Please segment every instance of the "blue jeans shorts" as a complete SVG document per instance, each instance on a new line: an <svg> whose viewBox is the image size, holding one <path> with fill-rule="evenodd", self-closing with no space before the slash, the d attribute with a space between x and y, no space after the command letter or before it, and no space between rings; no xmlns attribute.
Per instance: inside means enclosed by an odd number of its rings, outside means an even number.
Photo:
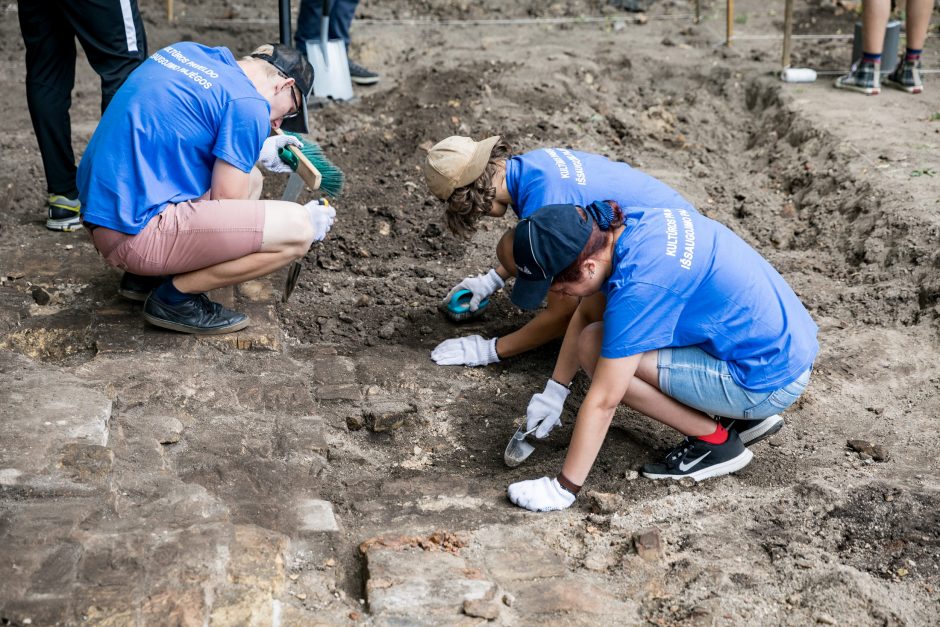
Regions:
<svg viewBox="0 0 940 627"><path fill-rule="evenodd" d="M658 379L661 392L680 402L710 415L749 420L759 420L782 412L795 402L804 391L810 379L811 368L807 369L794 381L776 390L768 392L755 392L742 387L735 382L730 373L727 363L710 355L696 347L658 349Z"/></svg>

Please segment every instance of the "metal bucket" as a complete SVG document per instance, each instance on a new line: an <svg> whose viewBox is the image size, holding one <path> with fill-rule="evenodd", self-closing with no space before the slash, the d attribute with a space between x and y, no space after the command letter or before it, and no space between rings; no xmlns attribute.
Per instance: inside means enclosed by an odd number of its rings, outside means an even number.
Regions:
<svg viewBox="0 0 940 627"><path fill-rule="evenodd" d="M896 68L898 61L898 54L900 37L901 21L893 20L887 24L882 52L881 69L881 74L886 74L891 72ZM863 56L862 41L862 22L855 22L851 67L855 68Z"/></svg>

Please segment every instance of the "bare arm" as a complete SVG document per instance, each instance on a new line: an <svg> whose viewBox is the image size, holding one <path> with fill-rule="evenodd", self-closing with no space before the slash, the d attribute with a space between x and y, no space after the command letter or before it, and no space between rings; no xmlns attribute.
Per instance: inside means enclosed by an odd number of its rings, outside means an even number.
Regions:
<svg viewBox="0 0 940 627"><path fill-rule="evenodd" d="M217 159L213 168L210 193L210 199L214 200L235 199L249 199L250 175L221 159Z"/></svg>
<svg viewBox="0 0 940 627"><path fill-rule="evenodd" d="M573 313L577 309L579 299L550 292L548 296L548 306L525 325L512 333L498 339L496 348L499 356L505 358L526 352L562 335L567 327Z"/></svg>
<svg viewBox="0 0 940 627"><path fill-rule="evenodd" d="M552 377L555 381L564 385L570 384L579 368L578 349L578 342L582 332L589 324L602 320L604 310L606 306L606 296L600 292L582 300L577 309L571 317L553 373Z"/></svg>
<svg viewBox="0 0 940 627"><path fill-rule="evenodd" d="M638 354L627 357L615 359L599 358L591 386L579 410L571 442L562 471L568 479L580 486L584 483L602 445L617 407L625 395L638 366L642 355Z"/></svg>

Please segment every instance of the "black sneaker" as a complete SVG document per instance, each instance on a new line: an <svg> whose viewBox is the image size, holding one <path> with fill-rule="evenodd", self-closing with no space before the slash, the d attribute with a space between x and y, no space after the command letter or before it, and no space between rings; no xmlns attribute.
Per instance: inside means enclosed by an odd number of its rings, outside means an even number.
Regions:
<svg viewBox="0 0 940 627"><path fill-rule="evenodd" d="M145 301L152 290L157 288L160 284L166 280L166 276L146 276L138 275L125 271L121 279L118 293L125 298L130 300L142 302Z"/></svg>
<svg viewBox="0 0 940 627"><path fill-rule="evenodd" d="M773 415L769 417L761 420L744 420L740 419L719 417L719 423L729 431L733 430L737 432L743 444L749 446L761 441L775 434L781 430L785 423L781 416L777 415Z"/></svg>
<svg viewBox="0 0 940 627"><path fill-rule="evenodd" d="M676 479L691 478L697 481L738 471L750 463L753 455L742 443L736 432L730 431L726 442L719 445L713 445L696 438L688 438L681 444L670 452L662 463L645 464L642 469L643 476L652 479Z"/></svg>
<svg viewBox="0 0 940 627"><path fill-rule="evenodd" d="M50 194L47 200L48 212L46 227L51 230L70 232L82 228L81 217L80 219L81 204L78 199L70 199L64 196L55 194Z"/></svg>
<svg viewBox="0 0 940 627"><path fill-rule="evenodd" d="M240 330L248 326L250 321L246 315L230 310L218 303L212 301L204 294L194 294L186 301L177 305L170 305L160 300L156 291L150 293L144 305L143 314L146 321L156 326L180 332L201 335L223 334Z"/></svg>
<svg viewBox="0 0 940 627"><path fill-rule="evenodd" d="M359 85L372 85L377 83L380 79L380 75L350 60L349 59L348 64L351 81Z"/></svg>

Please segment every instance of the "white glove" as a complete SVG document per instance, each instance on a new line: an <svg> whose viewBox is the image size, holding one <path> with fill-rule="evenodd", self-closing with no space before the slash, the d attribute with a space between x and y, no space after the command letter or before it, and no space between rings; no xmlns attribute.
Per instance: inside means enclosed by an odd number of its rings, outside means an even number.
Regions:
<svg viewBox="0 0 940 627"><path fill-rule="evenodd" d="M487 340L478 335L448 339L441 343L432 351L431 356L436 363L443 366L450 365L483 366L500 361L496 351L497 337Z"/></svg>
<svg viewBox="0 0 940 627"><path fill-rule="evenodd" d="M543 477L539 479L522 481L512 484L508 487L508 498L516 505L531 511L542 512L552 511L565 509L571 506L575 500L575 495L561 487L557 480Z"/></svg>
<svg viewBox="0 0 940 627"><path fill-rule="evenodd" d="M274 135L264 140L258 160L268 171L276 173L288 173L292 172L290 166L281 159L278 153L279 149L287 145L293 145L299 148L304 144L298 139L289 135Z"/></svg>
<svg viewBox="0 0 940 627"><path fill-rule="evenodd" d="M314 230L314 241L320 241L324 239L332 226L334 222L336 213L335 208L326 203L322 203L318 200L313 200L303 206L308 212L309 218Z"/></svg>
<svg viewBox="0 0 940 627"><path fill-rule="evenodd" d="M487 298L496 291L504 287L504 282L493 268L486 274L480 275L473 277L467 277L451 289L445 298L443 303L447 304L450 300L458 291L466 289L472 292L472 297L469 304L470 311L476 311L481 301Z"/></svg>
<svg viewBox="0 0 940 627"><path fill-rule="evenodd" d="M543 392L533 395L527 408L527 414L526 430L530 431L538 427L534 434L536 438L542 439L548 436L551 430L561 425L560 417L563 410L564 402L570 393L569 389L550 378Z"/></svg>

